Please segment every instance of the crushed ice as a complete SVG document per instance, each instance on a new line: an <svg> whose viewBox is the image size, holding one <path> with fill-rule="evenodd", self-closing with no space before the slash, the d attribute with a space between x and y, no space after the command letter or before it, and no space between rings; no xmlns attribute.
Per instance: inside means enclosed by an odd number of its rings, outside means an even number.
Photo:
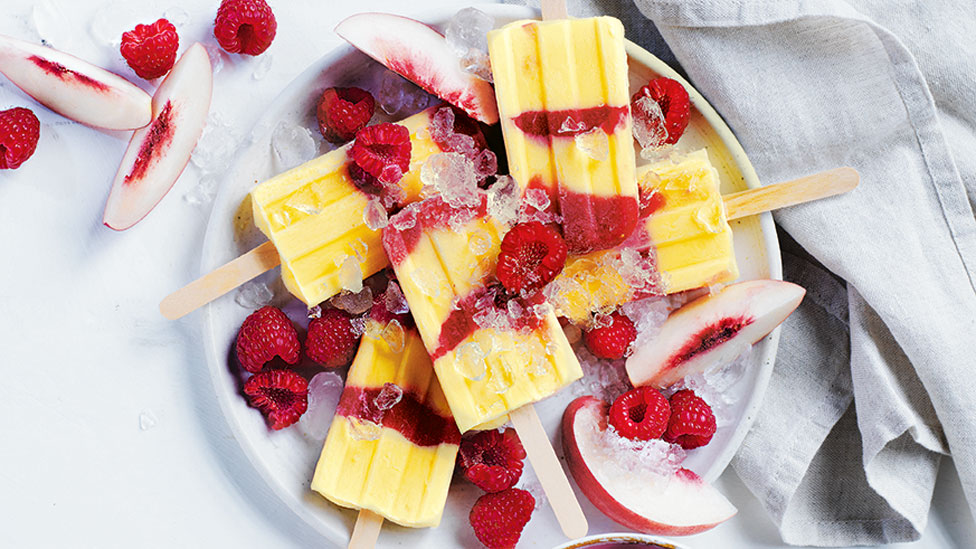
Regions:
<svg viewBox="0 0 976 549"><path fill-rule="evenodd" d="M316 440L324 440L327 434L343 389L343 382L340 376L331 371L317 373L308 383L308 404L306 412L300 418L300 425L303 431L310 437Z"/></svg>
<svg viewBox="0 0 976 549"><path fill-rule="evenodd" d="M448 23L445 32L445 38L449 46L458 58L462 70L484 80L491 82L492 76L488 54L487 33L494 28L495 22L493 17L475 8L464 8L456 13Z"/></svg>
<svg viewBox="0 0 976 549"><path fill-rule="evenodd" d="M645 96L638 99L633 105L633 132L642 150L653 150L664 146L668 138L668 133L664 115L660 106L654 99Z"/></svg>
<svg viewBox="0 0 976 549"><path fill-rule="evenodd" d="M377 409L384 412L391 409L402 400L403 394L403 389L394 383L387 382L383 386L381 390L374 399L374 404Z"/></svg>
<svg viewBox="0 0 976 549"><path fill-rule="evenodd" d="M330 303L335 307L352 315L358 315L367 311L372 307L373 299L372 290L368 287L364 287L357 293L348 291L344 291L330 299Z"/></svg>
<svg viewBox="0 0 976 549"><path fill-rule="evenodd" d="M394 72L384 69L379 76L379 81L375 88L376 90L375 97L381 109L387 114L402 118L420 111L428 106L430 95L422 89Z"/></svg>
<svg viewBox="0 0 976 549"><path fill-rule="evenodd" d="M439 194L447 204L456 207L475 206L481 201L477 184L477 175L472 161L462 154L456 152L436 153L429 157L422 167L420 177L424 185L424 196Z"/></svg>
<svg viewBox="0 0 976 549"><path fill-rule="evenodd" d="M270 288L265 283L255 280L251 280L238 287L235 294L235 302L242 307L249 310L256 310L268 305L272 302L274 295Z"/></svg>

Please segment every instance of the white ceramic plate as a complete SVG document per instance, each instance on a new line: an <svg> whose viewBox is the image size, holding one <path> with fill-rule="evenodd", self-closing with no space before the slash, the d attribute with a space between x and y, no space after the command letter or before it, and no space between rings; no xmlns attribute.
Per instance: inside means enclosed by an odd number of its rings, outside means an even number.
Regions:
<svg viewBox="0 0 976 549"><path fill-rule="evenodd" d="M259 412L249 407L240 393L244 379L231 359L237 330L249 311L237 304L232 293L208 305L202 312L204 338L209 366L221 408L244 451L261 476L288 507L335 544L345 545L356 513L336 507L308 489L327 427L310 429L299 426L272 433ZM322 57L288 85L269 107L251 134L251 139L228 173L213 207L203 248L201 272L208 272L266 240L253 225L246 196L253 186L280 171L270 145L272 130L281 121L315 129L315 100L326 87L338 85L358 85L376 91L371 81L380 66L350 47L342 47ZM680 143L680 149L690 150L705 147L720 174L723 193L760 185L737 139L707 102L668 66L632 43L628 43L632 92L658 73L684 82L694 102L690 124ZM686 466L713 481L725 468L750 427L770 375L777 344L778 331L757 344L747 374L730 390L737 402L732 410L734 422L718 431L708 447L690 453ZM414 530L387 525L380 539L380 546L417 546L430 547L477 546L466 517L480 490L462 480L453 484L442 523L438 528ZM780 255L771 217L767 215L733 222L737 258L743 279L781 278ZM519 547L551 547L564 541L551 511L546 506L535 512L523 535ZM538 410L561 455L557 430L560 416L573 395L567 390L536 405ZM278 302L295 321L304 317L304 306L282 289L277 268L258 279L277 289ZM512 20L535 16L530 9L514 6L486 5L478 7L495 16L499 25ZM622 528L602 515L580 494L593 534L618 531ZM424 19L436 25L446 22L454 13L443 11ZM320 139L320 152L325 152L330 146Z"/></svg>

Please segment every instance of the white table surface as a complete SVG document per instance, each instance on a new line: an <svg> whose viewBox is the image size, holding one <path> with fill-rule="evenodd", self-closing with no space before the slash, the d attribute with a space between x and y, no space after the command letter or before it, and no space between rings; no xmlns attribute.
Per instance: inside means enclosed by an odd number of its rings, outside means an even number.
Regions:
<svg viewBox="0 0 976 549"><path fill-rule="evenodd" d="M198 275L199 249L210 207L190 204L182 197L196 185L201 173L191 165L158 207L137 226L120 234L101 225L104 202L129 135L96 131L68 121L38 105L0 76L0 109L27 105L41 118L41 139L36 153L20 170L0 172L0 370L3 374L0 413L0 547L323 547L328 543L280 504L252 469L219 412L204 360L197 314L173 323L162 318L157 309L160 298ZM240 134L246 134L264 106L309 63L341 42L330 30L346 15L367 10L420 15L435 5L466 6L468 0L361 0L273 0L279 32L267 55L273 56L266 77L253 78L261 59L235 58L216 76L212 109L232 121ZM93 21L125 3L108 0L4 0L0 32L29 40L47 39L51 44L141 82L125 65L117 49L96 40L91 31ZM684 540L695 547L778 547L782 544L772 522L730 469L717 484L740 509L737 517L714 531ZM896 547L976 547L976 531L953 466L946 459L937 487L929 525L921 541ZM212 23L219 0L143 0L129 4L141 23L150 23L177 4L190 16L179 32L183 47L194 40L213 43Z"/></svg>

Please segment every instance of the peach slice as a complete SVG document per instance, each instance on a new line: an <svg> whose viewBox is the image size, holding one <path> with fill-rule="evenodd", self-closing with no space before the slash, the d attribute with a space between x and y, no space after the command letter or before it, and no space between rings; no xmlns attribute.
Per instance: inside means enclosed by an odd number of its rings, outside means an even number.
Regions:
<svg viewBox="0 0 976 549"><path fill-rule="evenodd" d="M638 466L633 468L636 459L626 462L621 449L607 446L605 436L609 404L592 396L584 396L576 399L565 410L561 423L564 449L570 471L580 489L595 506L608 517L626 527L643 533L667 535L690 535L710 529L735 515L737 510L723 495L693 472L680 467L672 474L666 474Z"/></svg>
<svg viewBox="0 0 976 549"><path fill-rule="evenodd" d="M134 133L124 155L107 202L103 220L104 224L115 230L124 230L134 225L149 213L170 189L182 173L203 130L211 101L213 78L208 54L202 44L194 43L180 58L158 88L152 100L153 116L150 124Z"/></svg>
<svg viewBox="0 0 976 549"><path fill-rule="evenodd" d="M146 126L152 118L151 98L147 93L122 77L70 55L51 48L0 35L0 70L9 80L44 106L68 118L90 126L114 130L131 130Z"/></svg>
<svg viewBox="0 0 976 549"><path fill-rule="evenodd" d="M717 294L706 295L685 305L670 315L658 334L644 345L638 347L626 363L627 374L634 386L651 385L658 387L666 387L691 374L705 371L715 366L732 360L768 334L786 319L799 304L805 294L804 288L791 283L775 280L754 280L729 285Z"/></svg>
<svg viewBox="0 0 976 549"><path fill-rule="evenodd" d="M456 56L441 33L420 21L392 14L378 13L362 13L348 17L336 26L335 32L351 44L388 68L413 82L425 90L460 108L474 118L488 124L494 124L499 120L494 91L491 84L463 71Z"/></svg>

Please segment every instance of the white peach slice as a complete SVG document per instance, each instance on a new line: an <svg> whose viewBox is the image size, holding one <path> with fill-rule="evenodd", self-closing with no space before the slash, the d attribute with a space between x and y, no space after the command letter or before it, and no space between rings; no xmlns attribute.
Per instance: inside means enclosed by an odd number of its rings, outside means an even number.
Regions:
<svg viewBox="0 0 976 549"><path fill-rule="evenodd" d="M804 288L791 283L775 280L753 280L730 285L717 293L701 297L685 305L670 315L656 336L636 349L626 362L627 373L634 386L651 385L657 387L666 387L691 374L706 371L714 366L731 361L782 323L797 307L805 294Z"/></svg>
<svg viewBox="0 0 976 549"><path fill-rule="evenodd" d="M68 118L90 126L114 130L131 130L146 126L153 117L151 99L146 92L122 77L78 58L51 48L0 35L0 70L9 80L44 106Z"/></svg>
<svg viewBox="0 0 976 549"><path fill-rule="evenodd" d="M563 445L570 471L580 489L593 504L608 517L626 527L643 533L665 535L690 535L710 529L735 515L737 510L723 495L692 471L681 468L672 474L664 474L632 467L637 459L626 463L621 449L607 446L605 440L609 404L592 396L582 396L571 402L564 413L561 424Z"/></svg>
<svg viewBox="0 0 976 549"><path fill-rule="evenodd" d="M499 120L494 91L491 84L462 70L456 56L441 33L420 21L392 14L378 13L362 13L348 17L336 26L335 32L351 44L388 68L413 82L428 92L458 107L477 120L492 125Z"/></svg>
<svg viewBox="0 0 976 549"><path fill-rule="evenodd" d="M134 132L123 158L106 205L103 222L112 229L123 230L132 226L148 214L170 189L182 173L203 130L211 102L213 78L209 57L203 45L195 42L180 58L157 90L153 98L153 119L148 126Z"/></svg>

